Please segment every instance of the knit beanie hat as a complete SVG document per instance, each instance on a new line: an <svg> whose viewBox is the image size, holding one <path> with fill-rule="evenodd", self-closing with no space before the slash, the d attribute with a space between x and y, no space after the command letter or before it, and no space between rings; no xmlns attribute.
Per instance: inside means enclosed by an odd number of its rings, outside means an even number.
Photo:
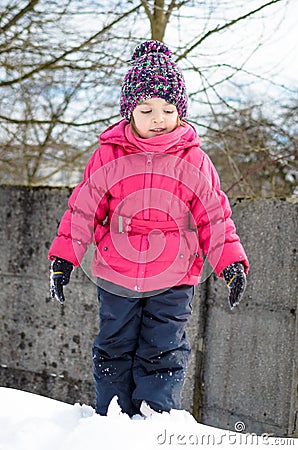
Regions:
<svg viewBox="0 0 298 450"><path fill-rule="evenodd" d="M158 97L163 99L167 102L175 105L177 109L179 117L182 118L186 116L187 110L187 96L184 78L180 69L172 59L172 53L168 47L159 41L150 40L144 42L136 47L133 54L130 62L132 66L124 78L122 85L120 103L120 112L123 117L130 121L134 108L141 102L149 98Z"/></svg>

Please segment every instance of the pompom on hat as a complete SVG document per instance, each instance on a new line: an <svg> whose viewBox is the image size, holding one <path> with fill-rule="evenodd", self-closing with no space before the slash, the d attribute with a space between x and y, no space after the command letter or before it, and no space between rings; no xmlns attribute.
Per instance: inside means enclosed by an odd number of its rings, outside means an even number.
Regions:
<svg viewBox="0 0 298 450"><path fill-rule="evenodd" d="M132 66L124 78L121 89L120 108L120 113L126 120L130 121L134 108L141 102L147 99L157 97L162 98L167 102L175 105L177 109L179 117L184 118L187 112L187 97L184 77L179 67L172 59L172 53L166 45L158 41L151 40L144 42L136 47L133 54L130 62Z"/></svg>

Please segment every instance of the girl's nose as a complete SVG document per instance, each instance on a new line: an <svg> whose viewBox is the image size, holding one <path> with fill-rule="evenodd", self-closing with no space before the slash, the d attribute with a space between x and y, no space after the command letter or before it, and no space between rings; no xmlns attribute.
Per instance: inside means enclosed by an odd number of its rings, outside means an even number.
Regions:
<svg viewBox="0 0 298 450"><path fill-rule="evenodd" d="M156 114L153 118L153 122L156 123L162 122L164 119L162 114Z"/></svg>

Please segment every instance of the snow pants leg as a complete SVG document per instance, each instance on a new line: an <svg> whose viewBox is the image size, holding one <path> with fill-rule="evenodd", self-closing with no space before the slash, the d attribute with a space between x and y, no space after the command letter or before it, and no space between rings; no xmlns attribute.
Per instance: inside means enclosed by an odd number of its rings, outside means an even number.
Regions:
<svg viewBox="0 0 298 450"><path fill-rule="evenodd" d="M105 416L110 400L116 395L123 412L132 415L138 412L142 400L146 400L151 407L158 411L168 411L173 408L179 409L181 405L181 391L184 383L186 367L190 349L185 331L185 326L191 313L191 302L194 290L192 286L183 285L175 287L156 295L142 298L130 298L118 296L98 288L100 307L100 330L94 342L93 350L94 373L96 392L96 412Z"/></svg>
<svg viewBox="0 0 298 450"><path fill-rule="evenodd" d="M98 287L98 296L100 307L100 330L94 341L93 348L93 355L94 375L96 394L96 412L102 415L106 415L109 403L114 396L117 395L119 404L123 412L127 413L131 416L138 412L132 401L132 393L135 388L132 373L135 352L137 348L142 315L142 306L139 298L127 298L115 295Z"/></svg>
<svg viewBox="0 0 298 450"><path fill-rule="evenodd" d="M132 396L135 405L140 406L143 399L156 411L168 411L181 408L181 393L185 378L187 364L190 352L190 348L186 334L185 327L191 313L191 306L194 290L192 286L181 285L168 290L160 294L147 298L144 306L139 341L134 360L133 374L136 387Z"/></svg>

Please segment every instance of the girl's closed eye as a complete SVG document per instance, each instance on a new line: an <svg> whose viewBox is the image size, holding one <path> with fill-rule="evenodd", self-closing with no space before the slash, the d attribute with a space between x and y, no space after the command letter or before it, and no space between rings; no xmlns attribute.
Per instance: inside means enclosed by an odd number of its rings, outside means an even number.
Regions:
<svg viewBox="0 0 298 450"><path fill-rule="evenodd" d="M148 114L153 111L150 110L141 110L140 112L143 114Z"/></svg>

